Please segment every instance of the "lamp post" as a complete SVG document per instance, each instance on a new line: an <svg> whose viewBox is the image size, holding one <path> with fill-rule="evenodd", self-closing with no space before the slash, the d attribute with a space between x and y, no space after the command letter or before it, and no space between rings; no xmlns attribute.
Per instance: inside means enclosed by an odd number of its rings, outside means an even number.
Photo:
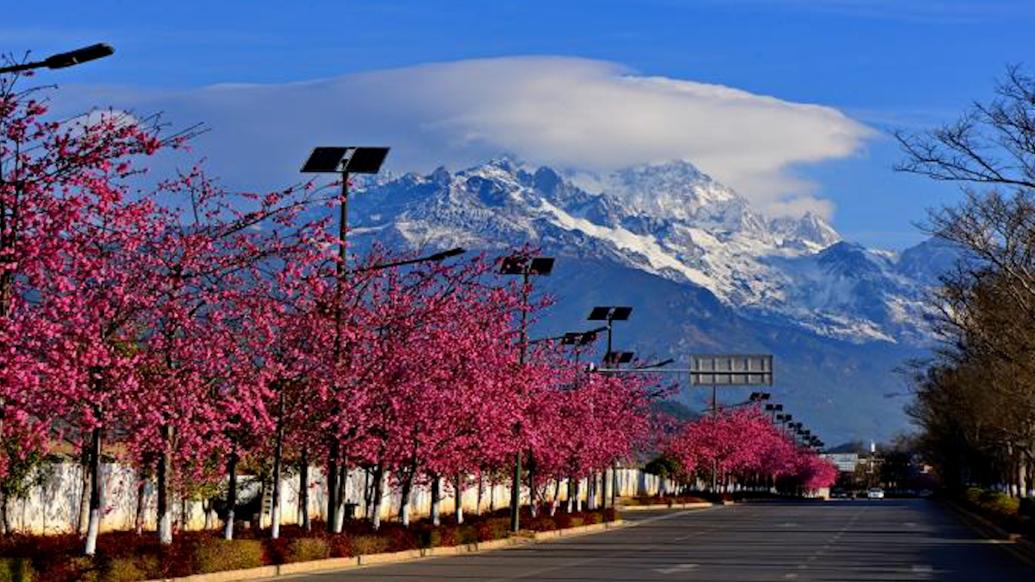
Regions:
<svg viewBox="0 0 1035 582"><path fill-rule="evenodd" d="M109 56L114 53L114 49L111 45L104 43L99 43L63 53L54 54L41 61L36 61L0 67L0 74L18 72L41 68L57 69L65 68Z"/></svg>
<svg viewBox="0 0 1035 582"><path fill-rule="evenodd" d="M335 363L340 361L342 348L341 329L342 321L341 298L347 277L347 249L346 238L348 229L347 220L349 175L354 173L375 174L379 171L389 151L387 147L324 146L315 147L301 169L301 173L333 173L341 175L341 189L339 199L338 261L336 265L336 280L334 358ZM331 435L328 450L327 473L327 531L332 533L336 530L338 498L338 468L340 441Z"/></svg>
<svg viewBox="0 0 1035 582"><path fill-rule="evenodd" d="M613 322L618 321L627 321L631 315L632 307L626 306L595 306L586 319L593 321L606 321L607 341L604 362L606 367L618 367L618 364L627 363L632 360L632 354L628 352L613 353ZM601 507L603 508L606 504L606 468L602 477L602 496ZM624 356L621 354L629 354Z"/></svg>
<svg viewBox="0 0 1035 582"><path fill-rule="evenodd" d="M530 291L530 277L534 275L541 276L549 275L552 271L555 259L551 257L534 257L524 253L518 253L502 259L499 272L504 275L520 275L522 279L522 292L519 345L519 365L524 367L528 343L527 332L527 314ZM522 452L519 446L515 456L511 496L511 530L516 533L520 530L520 511L521 458Z"/></svg>

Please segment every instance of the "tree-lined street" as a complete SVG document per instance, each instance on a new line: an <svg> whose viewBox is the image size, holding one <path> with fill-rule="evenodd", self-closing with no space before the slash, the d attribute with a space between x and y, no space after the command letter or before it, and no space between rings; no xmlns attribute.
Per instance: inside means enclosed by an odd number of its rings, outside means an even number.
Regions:
<svg viewBox="0 0 1035 582"><path fill-rule="evenodd" d="M607 532L485 553L297 577L299 582L325 582L353 580L401 581L408 580L471 580L494 581L517 580L830 580L853 581L896 580L953 580L966 581L1025 580L1035 576L1035 571L999 546L999 542L980 537L934 501L902 500L781 503L758 503L683 512L644 512L628 517L633 526Z"/></svg>

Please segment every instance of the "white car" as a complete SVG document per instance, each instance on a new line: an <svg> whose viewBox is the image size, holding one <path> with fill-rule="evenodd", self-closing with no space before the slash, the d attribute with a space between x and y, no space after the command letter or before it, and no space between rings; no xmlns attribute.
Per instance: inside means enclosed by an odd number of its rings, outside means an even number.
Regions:
<svg viewBox="0 0 1035 582"><path fill-rule="evenodd" d="M884 490L881 488L870 488L867 493L867 497L870 499L884 499Z"/></svg>

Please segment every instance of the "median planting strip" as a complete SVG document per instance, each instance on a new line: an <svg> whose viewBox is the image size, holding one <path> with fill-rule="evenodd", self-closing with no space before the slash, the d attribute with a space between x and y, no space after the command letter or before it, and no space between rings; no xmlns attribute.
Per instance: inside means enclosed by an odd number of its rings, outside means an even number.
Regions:
<svg viewBox="0 0 1035 582"><path fill-rule="evenodd" d="M498 540L450 546L361 555L352 557L334 558L219 572L153 580L147 582L226 582L265 579L283 576L323 571L340 570L369 566L412 561L437 557L476 553L533 543L543 540L591 534L630 525L620 519L615 521L540 532L523 532L519 535Z"/></svg>

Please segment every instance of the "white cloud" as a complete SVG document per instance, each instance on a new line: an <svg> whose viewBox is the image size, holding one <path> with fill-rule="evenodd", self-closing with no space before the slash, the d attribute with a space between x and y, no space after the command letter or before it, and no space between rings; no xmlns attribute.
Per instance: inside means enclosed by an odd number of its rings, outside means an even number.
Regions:
<svg viewBox="0 0 1035 582"><path fill-rule="evenodd" d="M394 146L389 162L391 170L427 170L442 164L455 168L476 163L501 152L510 152L529 162L593 172L604 172L634 164L687 159L761 206L779 212L813 210L829 215L831 203L813 198L814 186L795 176L793 166L849 156L858 151L872 130L829 107L796 103L716 85L662 77L638 75L614 63L563 57L513 57L432 64L281 85L219 85L168 95L142 95L129 104L142 111L162 110L177 126L203 120L213 131L200 138L196 149L208 157L214 170L236 186L267 187L296 179L299 165L314 144L382 144ZM103 92L104 97L119 99L118 92Z"/></svg>

